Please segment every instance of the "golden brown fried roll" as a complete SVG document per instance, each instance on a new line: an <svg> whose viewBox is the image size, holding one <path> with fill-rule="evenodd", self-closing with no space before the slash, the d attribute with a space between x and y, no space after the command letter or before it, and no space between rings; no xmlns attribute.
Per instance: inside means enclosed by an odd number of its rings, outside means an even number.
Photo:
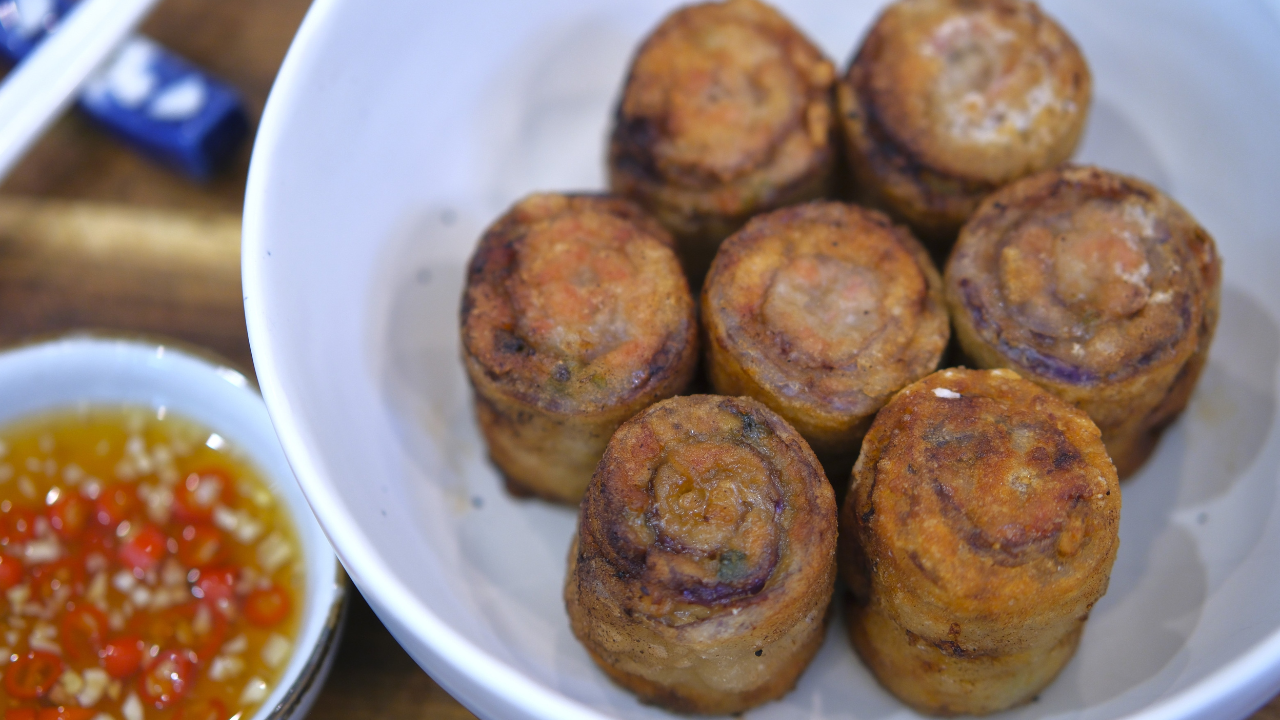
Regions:
<svg viewBox="0 0 1280 720"><path fill-rule="evenodd" d="M690 382L697 360L695 306L666 231L632 202L607 196L536 194L525 198L487 229L471 261L461 310L461 334L464 360L474 391L479 422L492 458L515 495L534 495L565 503L578 503L613 431L626 419L651 403L681 391Z"/></svg>
<svg viewBox="0 0 1280 720"><path fill-rule="evenodd" d="M1204 364L1218 316L1221 270L1213 239L1176 203L1147 183L1086 166L1052 171L1014 183L989 198L963 229L946 271L947 301L963 351L980 367L1009 367L1087 412L1102 430L1103 439L1122 478L1136 471L1151 453L1162 430L1184 409Z"/></svg>
<svg viewBox="0 0 1280 720"><path fill-rule="evenodd" d="M835 575L836 511L833 493L807 444L783 419L752 399L697 395L663 400L621 426L612 439L581 505L579 532L570 554L565 596L572 629L596 662L614 680L646 701L678 711L714 714L739 712L787 693L820 647Z"/></svg>
<svg viewBox="0 0 1280 720"><path fill-rule="evenodd" d="M756 0L728 0L683 7L667 17L642 45L634 58L617 110L608 156L611 190L639 201L674 233L691 282L698 287L719 242L756 213L826 194L833 166L831 89L835 76L834 67L811 42L774 9Z"/></svg>
<svg viewBox="0 0 1280 720"><path fill-rule="evenodd" d="M840 570L854 592L848 619L853 645L883 685L912 707L932 714L990 713L1027 701L1052 680L1074 652L1085 620L1095 602L1105 593L1118 547L1120 493L1116 473L1093 422L1078 410L1008 370L978 371L948 368L907 387L880 411L865 439L841 514Z"/></svg>
<svg viewBox="0 0 1280 720"><path fill-rule="evenodd" d="M727 395L748 395L766 404L796 428L824 462L832 482L844 487L862 438L876 411L899 389L935 370L950 336L940 276L922 247L905 228L892 225L882 213L842 203L826 202L794 206L757 217L723 244L708 275L702 297L702 318L707 335L707 368L715 392Z"/></svg>
<svg viewBox="0 0 1280 720"><path fill-rule="evenodd" d="M944 252L961 225L987 194L1009 181L1061 164L1071 156L1081 136L1091 97L1091 77L1085 61L1071 38L1033 3L1022 0L900 0L889 7L873 26L836 91L850 165L861 196L906 223L931 247Z"/></svg>

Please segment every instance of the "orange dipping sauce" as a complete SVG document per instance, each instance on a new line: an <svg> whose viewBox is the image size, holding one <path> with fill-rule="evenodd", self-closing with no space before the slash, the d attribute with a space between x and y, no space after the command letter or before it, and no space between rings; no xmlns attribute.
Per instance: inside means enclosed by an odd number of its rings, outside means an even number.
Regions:
<svg viewBox="0 0 1280 720"><path fill-rule="evenodd" d="M249 718L279 681L297 636L305 572L297 536L285 509L248 461L219 435L159 408L91 406L31 418L0 429L0 700L2 720L223 720Z"/></svg>

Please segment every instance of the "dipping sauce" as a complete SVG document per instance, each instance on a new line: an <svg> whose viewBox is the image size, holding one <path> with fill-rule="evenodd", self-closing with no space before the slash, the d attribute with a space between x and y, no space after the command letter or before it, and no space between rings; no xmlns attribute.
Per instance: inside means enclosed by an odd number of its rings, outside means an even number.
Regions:
<svg viewBox="0 0 1280 720"><path fill-rule="evenodd" d="M298 630L304 573L297 535L286 512L254 468L218 434L160 408L89 406L31 418L0 428L0 706L4 720L220 720L248 718L274 688L291 654Z"/></svg>

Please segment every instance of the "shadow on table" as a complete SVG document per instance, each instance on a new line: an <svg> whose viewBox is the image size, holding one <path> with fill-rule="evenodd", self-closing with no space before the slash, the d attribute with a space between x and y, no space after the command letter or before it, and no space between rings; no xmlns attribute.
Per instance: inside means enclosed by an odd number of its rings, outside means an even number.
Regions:
<svg viewBox="0 0 1280 720"><path fill-rule="evenodd" d="M381 623L361 595L353 591L345 632L330 675L309 715L309 720L361 720L365 719L394 720L422 719L439 720L473 720L474 716L450 696L415 664Z"/></svg>

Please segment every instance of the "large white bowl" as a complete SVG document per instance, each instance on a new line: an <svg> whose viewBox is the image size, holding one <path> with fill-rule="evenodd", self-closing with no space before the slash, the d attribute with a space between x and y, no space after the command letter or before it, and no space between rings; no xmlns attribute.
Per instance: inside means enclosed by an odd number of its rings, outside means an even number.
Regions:
<svg viewBox="0 0 1280 720"><path fill-rule="evenodd" d="M349 571L384 622L421 665L478 715L509 720L667 716L610 684L572 637L562 608L561 585L574 512L505 496L478 436L457 346L457 309L465 261L484 225L520 195L533 190L602 188L604 133L629 54L670 6L664 2L593 3L580 0L437 3L415 0L318 0L299 32L268 103L253 156L244 223L243 287L255 362L273 420L307 497ZM1275 423L1280 336L1280 14L1272 3L1174 0L1051 0L1045 3L1081 44L1095 74L1096 100L1080 159L1148 178L1183 202L1217 238L1226 263L1222 317L1211 360L1188 412L1166 435L1153 461L1124 488L1122 546L1108 595L1097 605L1076 658L1038 701L1006 718L1239 718L1280 690L1280 427ZM750 718L893 718L914 716L870 679L836 623L819 657L787 698L747 713ZM877 2L781 2L792 18L843 64L876 11Z"/></svg>

